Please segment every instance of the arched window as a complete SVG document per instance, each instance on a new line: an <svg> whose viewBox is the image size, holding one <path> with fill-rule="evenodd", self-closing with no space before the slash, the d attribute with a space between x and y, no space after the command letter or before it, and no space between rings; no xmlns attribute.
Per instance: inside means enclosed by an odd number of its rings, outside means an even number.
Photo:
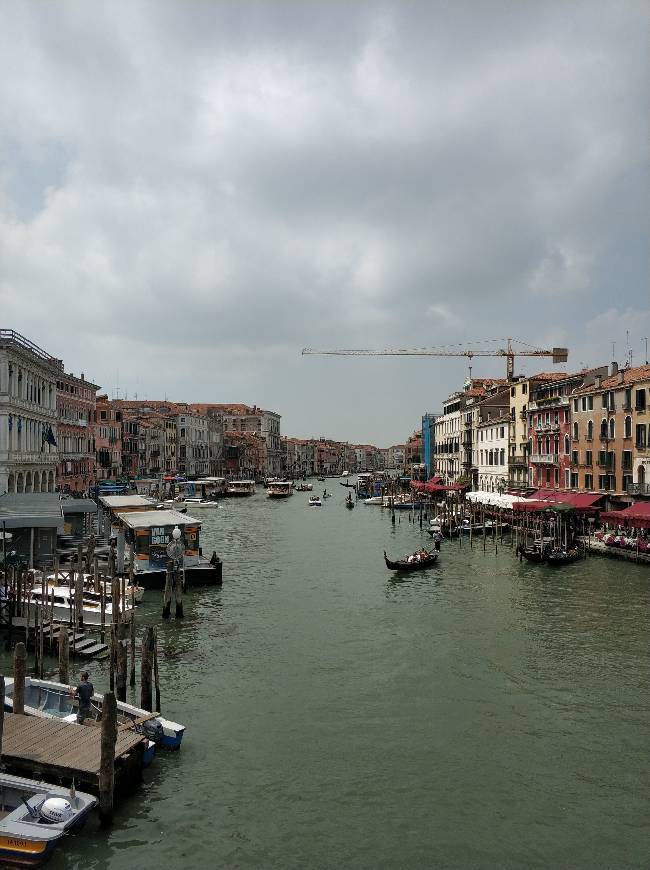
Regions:
<svg viewBox="0 0 650 870"><path fill-rule="evenodd" d="M629 415L625 417L624 424L624 438L631 438L632 434L632 421Z"/></svg>
<svg viewBox="0 0 650 870"><path fill-rule="evenodd" d="M601 439L606 439L608 436L608 432L607 421L604 417L601 422L600 435Z"/></svg>
<svg viewBox="0 0 650 870"><path fill-rule="evenodd" d="M589 420L588 422L587 429L587 439L589 440L593 440L593 421Z"/></svg>
<svg viewBox="0 0 650 870"><path fill-rule="evenodd" d="M564 444L564 449L565 455L569 455L570 451L570 440L568 435L565 435Z"/></svg>
<svg viewBox="0 0 650 870"><path fill-rule="evenodd" d="M614 439L615 435L615 422L614 418L610 418L609 423L609 437L610 439Z"/></svg>
<svg viewBox="0 0 650 870"><path fill-rule="evenodd" d="M573 425L573 438L574 440L578 440L579 436L579 427L578 422L574 422Z"/></svg>

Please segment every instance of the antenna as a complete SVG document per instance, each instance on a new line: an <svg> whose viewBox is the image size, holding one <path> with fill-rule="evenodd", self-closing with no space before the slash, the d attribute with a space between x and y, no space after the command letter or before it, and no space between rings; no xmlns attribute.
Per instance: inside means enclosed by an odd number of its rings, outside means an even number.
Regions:
<svg viewBox="0 0 650 870"><path fill-rule="evenodd" d="M645 364L648 365L648 338L646 337L644 338L645 346Z"/></svg>
<svg viewBox="0 0 650 870"><path fill-rule="evenodd" d="M611 360L614 361L615 357L615 342L612 342L612 353Z"/></svg>

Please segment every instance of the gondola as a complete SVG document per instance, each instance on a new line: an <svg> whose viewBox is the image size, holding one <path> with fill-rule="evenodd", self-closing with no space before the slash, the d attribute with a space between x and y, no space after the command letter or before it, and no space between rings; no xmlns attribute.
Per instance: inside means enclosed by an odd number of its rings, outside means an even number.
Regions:
<svg viewBox="0 0 650 870"><path fill-rule="evenodd" d="M344 481L339 481L340 485L345 487L348 488L354 488L355 486L355 484L347 482L348 481L342 482Z"/></svg>
<svg viewBox="0 0 650 870"><path fill-rule="evenodd" d="M518 546L517 553L531 563L540 564L546 561L548 553L546 549L543 550L536 547L528 547Z"/></svg>
<svg viewBox="0 0 650 870"><path fill-rule="evenodd" d="M427 552L426 558L421 558L419 561L415 560L411 562L404 560L393 561L387 558L386 550L384 553L384 557L387 569L405 572L421 570L431 567L436 561L438 557L438 552Z"/></svg>
<svg viewBox="0 0 650 870"><path fill-rule="evenodd" d="M567 550L561 548L551 550L547 556L547 565L558 567L580 560L584 557L584 552L578 548Z"/></svg>
<svg viewBox="0 0 650 870"><path fill-rule="evenodd" d="M345 503L345 505L347 509L352 509L356 506L350 495L346 498Z"/></svg>

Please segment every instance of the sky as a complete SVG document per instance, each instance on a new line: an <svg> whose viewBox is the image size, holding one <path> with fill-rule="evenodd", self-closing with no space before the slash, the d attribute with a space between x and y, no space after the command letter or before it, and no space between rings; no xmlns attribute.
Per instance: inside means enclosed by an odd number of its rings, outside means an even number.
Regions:
<svg viewBox="0 0 650 870"><path fill-rule="evenodd" d="M498 348L508 335L534 347L568 346L570 370L611 361L644 363L650 327L649 270L650 6L633 0L396 2L205 0L24 3L4 3L0 51L0 327L17 330L116 397L256 404L282 413L282 434L388 445L402 442L470 373L464 357L365 357L301 355L301 348ZM504 376L505 362L498 356L471 360L473 376ZM516 373L553 370L551 359L518 357Z"/></svg>

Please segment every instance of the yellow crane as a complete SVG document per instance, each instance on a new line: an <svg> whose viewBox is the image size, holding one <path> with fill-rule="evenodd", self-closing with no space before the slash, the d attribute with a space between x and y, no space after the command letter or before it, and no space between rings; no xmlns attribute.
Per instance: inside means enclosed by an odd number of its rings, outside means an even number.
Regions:
<svg viewBox="0 0 650 870"><path fill-rule="evenodd" d="M398 356L429 356L452 357L465 357L471 360L475 357L491 357L498 356L506 358L506 377L509 382L514 379L514 356L533 357L551 357L554 364L568 362L568 348L556 347L549 349L543 349L526 345L526 349L513 349L513 339L506 338L506 347L494 349L474 349L461 345L453 345L434 348L390 349L379 350L355 349L319 350L311 348L302 348L302 355ZM519 344L525 344L514 339Z"/></svg>

